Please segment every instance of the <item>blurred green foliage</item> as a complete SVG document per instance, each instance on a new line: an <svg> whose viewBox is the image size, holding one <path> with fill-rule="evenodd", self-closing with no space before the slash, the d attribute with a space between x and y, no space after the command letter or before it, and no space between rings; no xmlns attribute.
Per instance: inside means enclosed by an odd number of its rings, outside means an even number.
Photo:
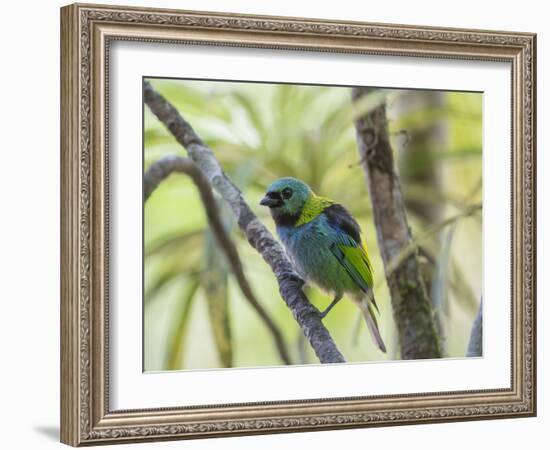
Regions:
<svg viewBox="0 0 550 450"><path fill-rule="evenodd" d="M379 323L389 351L384 356L373 345L353 303L344 300L323 320L348 362L399 358L396 332L364 176L357 151L349 88L309 86L151 79L153 86L182 113L213 151L230 178L236 183L259 218L275 233L269 211L258 205L268 183L281 176L294 176L307 182L318 194L330 197L345 205L359 221L373 261L376 280L376 296L381 312ZM386 100L390 131L414 237L421 237L421 255L447 357L461 357L465 354L471 326L481 294L482 253L481 214L482 184L482 94L439 91L434 98L414 99L415 91L384 90L370 100L371 107ZM144 366L146 371L275 365L282 364L268 330L241 293L209 229L200 198L191 180L177 173L161 184L144 206ZM220 203L226 225L238 248L246 274L258 299L281 330L295 364L318 362L279 294L275 278L259 254L246 241L228 210ZM161 123L144 106L144 169L165 154L186 154ZM307 288L308 297L322 310L332 300L316 288Z"/></svg>

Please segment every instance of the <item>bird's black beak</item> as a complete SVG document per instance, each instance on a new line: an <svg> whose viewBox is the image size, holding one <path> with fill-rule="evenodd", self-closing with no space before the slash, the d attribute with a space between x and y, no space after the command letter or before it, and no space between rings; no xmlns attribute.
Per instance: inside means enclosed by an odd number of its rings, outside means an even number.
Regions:
<svg viewBox="0 0 550 450"><path fill-rule="evenodd" d="M277 200L269 197L267 196L266 196L260 201L260 205L265 206L271 207L272 206L277 202Z"/></svg>
<svg viewBox="0 0 550 450"><path fill-rule="evenodd" d="M282 202L281 199L271 197L267 195L260 201L260 205L266 206L270 208L274 207L281 206Z"/></svg>

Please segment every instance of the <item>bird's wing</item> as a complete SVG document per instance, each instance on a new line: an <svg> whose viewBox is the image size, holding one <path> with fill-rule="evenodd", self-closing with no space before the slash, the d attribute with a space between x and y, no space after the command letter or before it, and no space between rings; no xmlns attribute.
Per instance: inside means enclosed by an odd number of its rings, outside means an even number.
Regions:
<svg viewBox="0 0 550 450"><path fill-rule="evenodd" d="M336 204L329 207L324 211L329 223L336 232L336 236L335 240L331 246L331 251L350 276L365 293L371 294L373 286L373 269L366 248L362 242L360 234L361 230L356 221L346 209L340 205Z"/></svg>

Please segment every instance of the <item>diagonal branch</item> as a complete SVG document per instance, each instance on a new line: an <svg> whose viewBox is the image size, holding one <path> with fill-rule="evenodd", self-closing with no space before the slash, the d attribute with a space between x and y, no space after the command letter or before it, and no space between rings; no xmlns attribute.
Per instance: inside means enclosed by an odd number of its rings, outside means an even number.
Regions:
<svg viewBox="0 0 550 450"><path fill-rule="evenodd" d="M393 261L406 249L412 246L413 241L407 219L404 201L394 165L393 154L388 135L385 102L358 116L355 121L356 135L361 160L368 183L378 241L386 273L386 277L391 296L395 321L398 329L402 359L436 358L441 356L439 338L437 334L431 305L420 269L416 248L392 270ZM363 102L365 97L375 91L373 88L352 88L352 98L355 103Z"/></svg>
<svg viewBox="0 0 550 450"><path fill-rule="evenodd" d="M340 363L346 362L321 320L319 312L309 301L302 290L304 282L296 273L281 246L250 209L241 192L225 174L210 148L202 141L189 124L170 103L157 93L148 81L144 81L144 100L148 107L169 130L180 144L186 148L190 157L213 187L229 205L234 214L241 229L245 234L249 242L262 256L269 265L277 278L281 295L322 363Z"/></svg>
<svg viewBox="0 0 550 450"><path fill-rule="evenodd" d="M281 332L256 297L244 273L243 267L237 249L223 225L209 182L191 159L170 155L162 158L151 165L144 175L144 200L146 201L159 184L173 172L179 172L190 176L199 191L211 229L219 245L225 256L243 294L272 334L278 353L285 364L291 364L290 356Z"/></svg>

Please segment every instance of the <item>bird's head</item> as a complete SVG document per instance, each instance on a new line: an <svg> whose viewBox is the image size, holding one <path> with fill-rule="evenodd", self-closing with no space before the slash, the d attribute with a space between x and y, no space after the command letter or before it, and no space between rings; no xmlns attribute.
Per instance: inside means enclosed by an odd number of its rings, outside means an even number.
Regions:
<svg viewBox="0 0 550 450"><path fill-rule="evenodd" d="M259 204L269 207L274 220L278 223L294 223L300 215L305 204L312 194L310 187L305 183L297 179L290 177L286 177L277 180L268 187L266 194Z"/></svg>

